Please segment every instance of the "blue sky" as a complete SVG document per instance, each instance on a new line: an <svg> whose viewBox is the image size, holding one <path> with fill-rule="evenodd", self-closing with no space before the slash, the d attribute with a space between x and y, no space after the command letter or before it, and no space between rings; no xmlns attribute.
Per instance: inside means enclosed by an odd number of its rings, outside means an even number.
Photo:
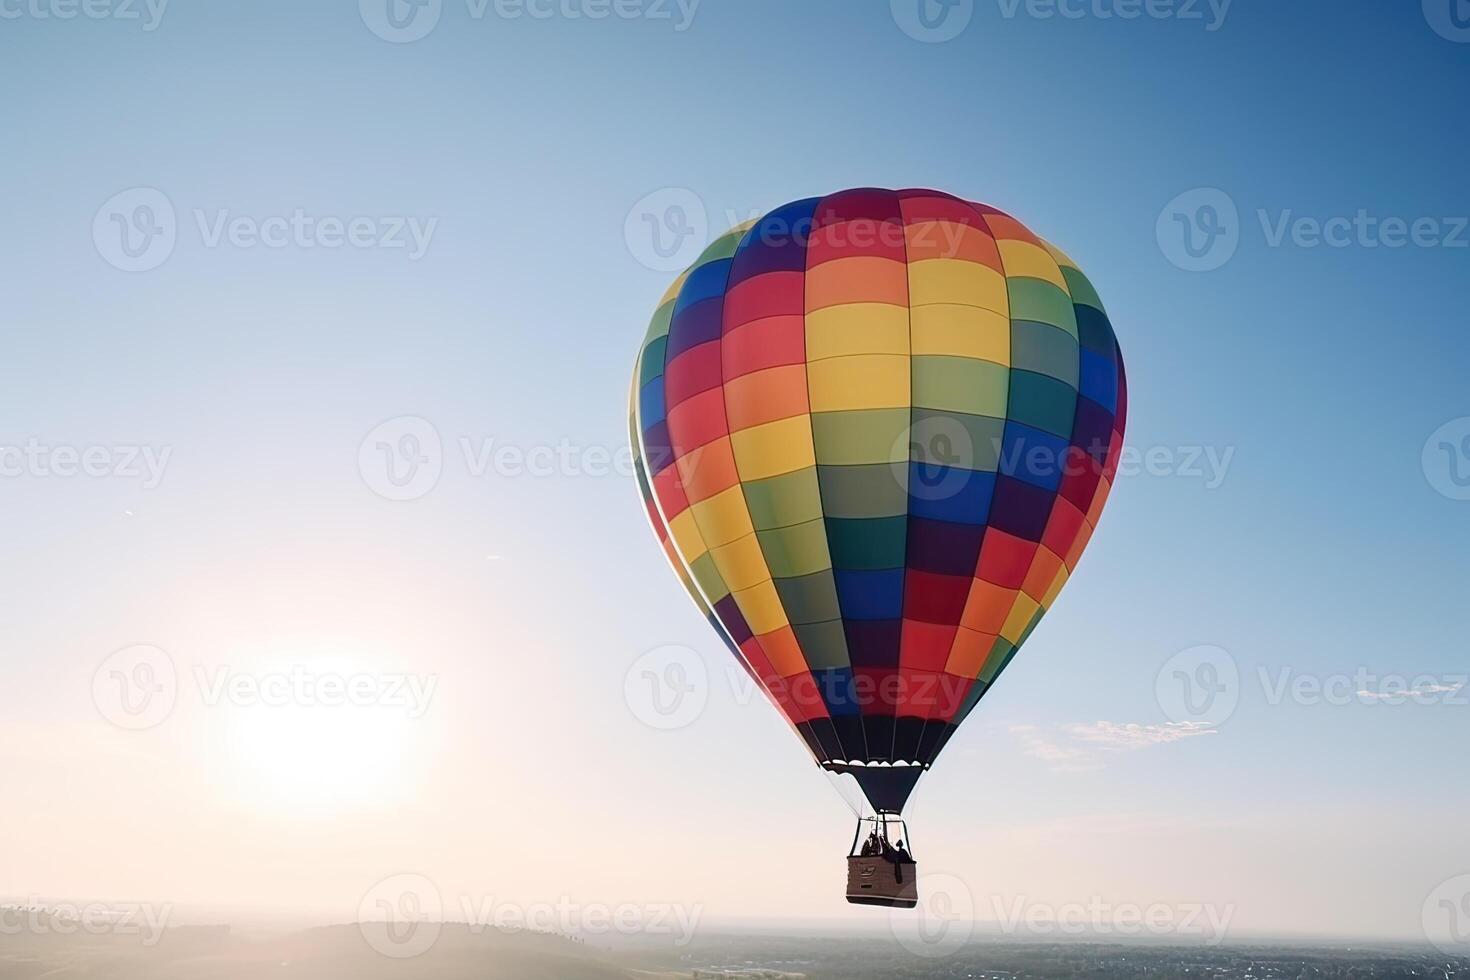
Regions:
<svg viewBox="0 0 1470 980"><path fill-rule="evenodd" d="M698 901L726 919L845 917L835 860L848 832L843 809L770 710L731 689L726 656L662 566L624 474L587 475L623 445L629 366L669 273L647 267L639 202L694 201L711 233L789 200L851 186L932 186L1005 208L1074 256L1100 288L1130 367L1129 445L1162 453L1159 468L1121 480L1081 569L1013 667L921 786L913 811L925 865L965 881L984 916L991 893L1232 905L1239 930L1417 935L1425 896L1463 867L1470 792L1456 775L1467 705L1354 697L1338 706L1269 697L1283 677L1402 676L1453 689L1468 671L1461 619L1470 537L1452 466L1470 467L1465 451L1424 447L1470 435L1465 310L1469 45L1436 4L1166 4L1125 20L1126 2L958 5L965 28L939 44L906 34L902 2L629 2L601 20L595 2L477 7L445 0L425 37L401 43L365 3L107 6L104 17L59 18L59 0L0 5L0 78L6 83L0 445L107 449L108 474L70 477L30 462L0 478L3 533L0 709L26 806L0 815L0 829L81 828L99 809L114 814L135 848L18 856L0 891L151 896L200 903L271 904L284 874L303 906L349 909L382 876L413 869L460 895L491 874L496 845L483 831L509 806L524 858L492 870L503 894ZM167 650L188 689L200 663L258 676L294 662L439 678L433 707L408 730L364 722L362 744L414 747L375 768L328 820L271 780L293 752L239 724L262 706L204 707L191 689L166 723L127 733L99 718L91 678L110 653L140 643ZM1155 683L1169 658L1202 645L1222 647L1240 675L1233 712L1210 733L1182 735ZM706 708L677 732L651 730L624 696L628 670L666 644L692 648L707 677ZM410 501L384 500L358 458L368 432L405 415L428 420L441 442L439 482ZM147 271L122 271L111 212L135 218L142 187L166 200L176 243ZM787 898L728 884L736 827L758 827L795 881ZM577 462L537 477L506 460L477 475L463 444L558 448ZM1203 272L1181 268L1182 229L1223 198L1236 213ZM608 859L585 833L591 819L631 839L657 838L668 860ZM120 470L130 446L169 454L158 484ZM1310 225L1365 214L1342 247L1314 243ZM329 224L364 217L363 247L331 247ZM299 213L310 228L270 248L251 239ZM302 738L334 729L337 716L298 704ZM1420 228L1421 244L1385 245L1385 218ZM1206 450L1230 462L1212 477L1182 465ZM330 751L306 763L341 771Z"/></svg>

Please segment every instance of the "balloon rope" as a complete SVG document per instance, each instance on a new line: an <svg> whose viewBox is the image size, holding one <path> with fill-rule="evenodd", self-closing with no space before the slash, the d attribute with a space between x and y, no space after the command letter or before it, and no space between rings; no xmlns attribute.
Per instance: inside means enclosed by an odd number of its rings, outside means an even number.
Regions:
<svg viewBox="0 0 1470 980"><path fill-rule="evenodd" d="M847 775L840 775L825 769L822 770L837 793L849 810L857 820L861 821L864 816L866 800L854 777Z"/></svg>

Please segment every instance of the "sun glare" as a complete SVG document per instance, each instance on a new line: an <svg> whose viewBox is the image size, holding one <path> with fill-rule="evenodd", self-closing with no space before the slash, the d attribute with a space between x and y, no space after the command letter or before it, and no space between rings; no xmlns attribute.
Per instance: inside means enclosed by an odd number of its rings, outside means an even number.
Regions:
<svg viewBox="0 0 1470 980"><path fill-rule="evenodd" d="M223 717L221 773L230 793L267 816L290 819L325 819L348 811L393 805L410 796L426 757L423 714L433 691L432 679L388 672L337 656L271 658L271 667L214 678L212 689Z"/></svg>

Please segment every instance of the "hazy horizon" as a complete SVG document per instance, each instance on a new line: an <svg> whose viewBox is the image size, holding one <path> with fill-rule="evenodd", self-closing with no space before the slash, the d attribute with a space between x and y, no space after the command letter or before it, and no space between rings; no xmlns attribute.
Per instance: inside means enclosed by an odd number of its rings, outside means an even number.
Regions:
<svg viewBox="0 0 1470 980"><path fill-rule="evenodd" d="M1086 944L1149 945L1216 948L1273 946L1340 949L1385 947L1433 950L1435 946L1422 935L1303 933L1259 931L1229 933L1216 943L1210 938L1172 934L1123 936L1103 930L1051 935L1027 933L1022 929L1006 930L1003 920L976 917L970 941L1027 944L1078 943ZM360 920L353 910L294 910L286 907L177 906L145 898L55 896L45 898L41 904L85 906L91 903L112 907L133 902L146 903L166 912L168 930L226 926L244 935L289 935L316 930L342 928L358 929L372 920ZM891 939L890 915L857 922L841 918L822 919L737 917L699 918L700 936L705 939L749 936L779 938L853 938ZM477 933L563 935L555 929L503 926L480 920L474 915L451 915L430 921L446 927L467 927ZM673 945L670 937L610 933L592 937L612 947ZM0 896L0 907L30 904L37 896Z"/></svg>

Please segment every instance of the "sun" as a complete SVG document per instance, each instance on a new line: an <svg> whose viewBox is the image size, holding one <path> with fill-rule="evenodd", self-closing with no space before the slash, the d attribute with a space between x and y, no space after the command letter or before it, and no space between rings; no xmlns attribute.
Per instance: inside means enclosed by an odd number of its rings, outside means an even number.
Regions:
<svg viewBox="0 0 1470 980"><path fill-rule="evenodd" d="M234 676L220 686L221 739L217 758L218 772L231 795L265 815L290 819L328 819L348 812L395 806L411 797L423 774L423 761L427 756L425 711L432 684L337 655L274 660L269 667Z"/></svg>
<svg viewBox="0 0 1470 980"><path fill-rule="evenodd" d="M400 801L408 774L409 744L415 737L411 720L380 708L343 706L331 708L288 706L275 708L265 707L242 712L233 732L231 763L239 786L262 808L273 813L325 817L351 810Z"/></svg>

